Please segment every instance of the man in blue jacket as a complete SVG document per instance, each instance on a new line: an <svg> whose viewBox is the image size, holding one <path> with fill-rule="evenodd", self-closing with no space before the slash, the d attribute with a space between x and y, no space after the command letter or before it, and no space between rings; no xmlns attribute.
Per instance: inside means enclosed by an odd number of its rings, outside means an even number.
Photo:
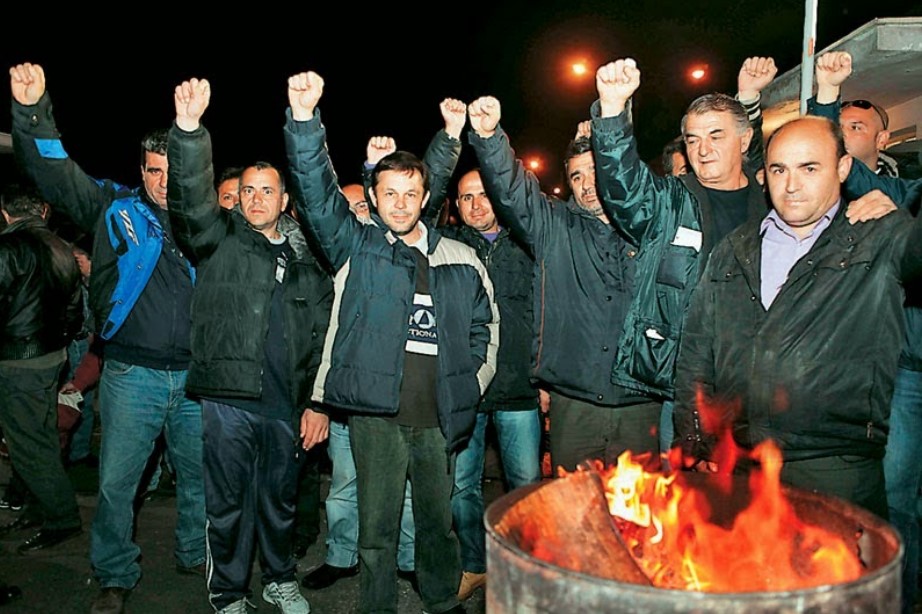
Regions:
<svg viewBox="0 0 922 614"><path fill-rule="evenodd" d="M90 296L97 332L106 342L106 361L99 387L102 430L99 502L91 533L90 560L101 590L93 605L93 613L123 612L125 598L140 578L140 549L133 540L134 500L144 468L160 432L164 431L177 474L177 521L175 555L180 573L204 573L205 543L201 406L184 395L190 352L190 309L195 272L172 238L167 211L167 180L166 131L151 132L142 142L142 188L130 189L109 180L93 180L66 154L54 121L42 67L25 63L10 69L13 100L13 138L16 155L45 198L86 232L95 234Z"/></svg>

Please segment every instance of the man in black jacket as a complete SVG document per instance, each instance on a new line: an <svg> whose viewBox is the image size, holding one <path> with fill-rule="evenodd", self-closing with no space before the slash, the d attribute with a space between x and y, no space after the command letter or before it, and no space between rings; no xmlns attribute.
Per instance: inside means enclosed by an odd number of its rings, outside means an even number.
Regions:
<svg viewBox="0 0 922 614"><path fill-rule="evenodd" d="M922 225L903 211L853 226L845 214L840 185L847 177L853 161L846 153L840 127L823 118L803 118L784 125L770 139L766 157L767 180L774 210L762 220L752 220L732 232L715 248L693 296L677 364L676 383L676 431L695 460L725 462L712 454L714 423L730 424L735 442L748 449L769 438L781 445L784 461L780 479L788 484L845 498L886 518L887 504L882 465L890 403L904 325L902 313L903 291L900 283L922 275ZM887 198L877 191L865 198Z"/></svg>
<svg viewBox="0 0 922 614"><path fill-rule="evenodd" d="M494 284L496 301L502 322L496 376L481 401L472 437L457 459L452 506L455 528L459 536L463 573L458 598L463 601L486 582L485 532L483 522L484 509L482 487L487 420L492 419L498 438L500 455L509 488L516 488L541 480L539 453L541 427L538 415L538 394L529 381L534 324L531 277L534 261L529 251L504 228L500 226L484 188L479 170L475 169L462 176L458 183L457 205L464 225L442 227L443 233L472 247L486 268Z"/></svg>
<svg viewBox="0 0 922 614"><path fill-rule="evenodd" d="M282 214L289 200L280 171L265 162L246 167L240 178L240 208L229 211L220 207L214 187L210 135L199 122L211 99L208 81L193 79L178 86L175 93L176 120L169 139L170 175L168 198L177 240L201 273L193 300L192 361L186 390L203 398L204 460L209 563L208 586L212 605L221 613L246 613L251 564L258 540L263 570L263 600L277 606L285 614L307 614L311 608L299 592L292 549L298 474L302 457L297 441L307 451L328 437L329 417L310 408L309 395L320 360L321 344L328 320L333 284L310 252L297 224Z"/></svg>
<svg viewBox="0 0 922 614"><path fill-rule="evenodd" d="M20 554L53 546L81 532L81 521L72 486L63 468L57 429L57 392L60 373L66 358L66 347L80 327L82 315L78 272L70 246L54 235L44 224L48 209L38 195L23 193L5 196L0 207L7 226L0 235L0 398L0 424L9 447L11 461L40 508L39 512L24 512L21 518L4 529L11 530L37 525L41 516L44 522L40 530L16 549Z"/></svg>

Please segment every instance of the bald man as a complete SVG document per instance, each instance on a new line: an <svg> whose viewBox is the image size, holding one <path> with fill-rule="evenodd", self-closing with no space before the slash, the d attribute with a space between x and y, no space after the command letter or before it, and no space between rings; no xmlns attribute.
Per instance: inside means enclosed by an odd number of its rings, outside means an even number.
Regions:
<svg viewBox="0 0 922 614"><path fill-rule="evenodd" d="M737 416L728 411L720 418L731 422L736 443L748 449L769 438L780 444L784 458L781 481L803 489L837 495L887 518L887 504L882 464L887 437L890 400L903 332L903 283L922 275L922 226L902 211L877 220L854 224L846 217L840 189L852 166L839 126L823 118L803 118L782 126L769 140L765 164L773 209L764 219L748 222L731 233L714 250L693 298L678 360L676 395L676 428L688 456L698 461L723 462L713 455L713 434L701 431L715 408L740 407ZM888 199L876 190L861 200ZM918 197L921 185L914 185L908 198ZM699 390L705 403L695 402Z"/></svg>

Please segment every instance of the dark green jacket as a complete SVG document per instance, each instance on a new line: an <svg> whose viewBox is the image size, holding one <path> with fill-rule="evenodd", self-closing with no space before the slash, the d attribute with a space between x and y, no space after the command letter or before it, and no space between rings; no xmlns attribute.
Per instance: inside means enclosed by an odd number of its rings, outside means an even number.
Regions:
<svg viewBox="0 0 922 614"><path fill-rule="evenodd" d="M596 179L599 198L610 218L632 242L640 246L637 258L636 290L612 370L612 381L626 385L640 381L643 390L671 398L673 394L675 363L690 297L703 271L707 256L720 239L713 224L712 205L706 191L691 173L679 178L657 176L639 157L627 112L611 118L599 118L597 105L593 106L592 139L596 162ZM748 209L750 218L761 219L768 211L763 191L752 174L748 174Z"/></svg>
<svg viewBox="0 0 922 614"><path fill-rule="evenodd" d="M192 361L186 385L188 392L201 396L252 399L261 397L261 384L271 298L275 285L276 259L265 236L251 228L239 210L227 211L218 205L214 184L210 137L204 126L189 134L174 126L170 131L168 155L170 160L168 190L169 212L176 241L197 268L198 276L192 307ZM291 401L297 413L310 406L310 394L320 361L324 335L327 328L332 300L332 282L310 251L297 223L283 215L278 229L287 236L294 254L287 266L283 300L290 378Z"/></svg>
<svg viewBox="0 0 922 614"><path fill-rule="evenodd" d="M732 426L736 442L748 449L769 438L780 444L786 461L847 454L876 458L884 456L891 396L903 330L903 282L922 276L922 223L901 211L872 222L850 225L842 208L811 249L795 265L768 311L761 302L761 237L759 220L750 221L737 229L715 248L692 300L678 361L675 416L676 436L688 456L709 459L713 440L702 432L702 396L707 406L731 416L740 411Z"/></svg>

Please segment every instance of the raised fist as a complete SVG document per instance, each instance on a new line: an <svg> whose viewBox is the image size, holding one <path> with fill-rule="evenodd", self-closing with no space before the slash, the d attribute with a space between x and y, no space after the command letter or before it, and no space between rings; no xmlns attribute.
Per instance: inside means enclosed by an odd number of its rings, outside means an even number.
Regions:
<svg viewBox="0 0 922 614"><path fill-rule="evenodd" d="M772 82L778 71L773 58L756 56L745 59L738 75L738 99L748 101L755 100L761 91Z"/></svg>
<svg viewBox="0 0 922 614"><path fill-rule="evenodd" d="M288 78L288 93L292 116L295 121L307 121L313 118L315 109L323 92L324 81L318 74L309 71L296 74Z"/></svg>
<svg viewBox="0 0 922 614"><path fill-rule="evenodd" d="M603 65L597 70L596 79L596 84L603 116L619 115L624 109L627 102L640 85L640 71L637 67L634 59L626 58Z"/></svg>
<svg viewBox="0 0 922 614"><path fill-rule="evenodd" d="M182 83L175 88L174 101L176 112L176 123L179 128L188 132L196 130L199 126L201 118L210 103L210 83L206 80L193 78Z"/></svg>
<svg viewBox="0 0 922 614"><path fill-rule="evenodd" d="M41 66L37 64L24 63L10 68L12 97L21 105L34 105L40 100L45 91L46 85L44 72Z"/></svg>
<svg viewBox="0 0 922 614"><path fill-rule="evenodd" d="M491 96L485 96L477 99L468 106L468 114L472 127L478 135L484 138L488 138L494 134L501 117L501 109L500 102L495 98Z"/></svg>
<svg viewBox="0 0 922 614"><path fill-rule="evenodd" d="M369 139L366 150L366 163L373 166L377 164L380 160L396 151L396 143L393 138L385 136L374 136Z"/></svg>
<svg viewBox="0 0 922 614"><path fill-rule="evenodd" d="M462 130L466 121L466 106L462 101L455 99L447 98L439 104L441 114L445 123L445 132L455 139L459 139Z"/></svg>
<svg viewBox="0 0 922 614"><path fill-rule="evenodd" d="M818 57L816 61L816 77L818 85L825 85L833 87L840 87L845 80L851 75L852 69L852 60L851 55L847 52L828 52Z"/></svg>

